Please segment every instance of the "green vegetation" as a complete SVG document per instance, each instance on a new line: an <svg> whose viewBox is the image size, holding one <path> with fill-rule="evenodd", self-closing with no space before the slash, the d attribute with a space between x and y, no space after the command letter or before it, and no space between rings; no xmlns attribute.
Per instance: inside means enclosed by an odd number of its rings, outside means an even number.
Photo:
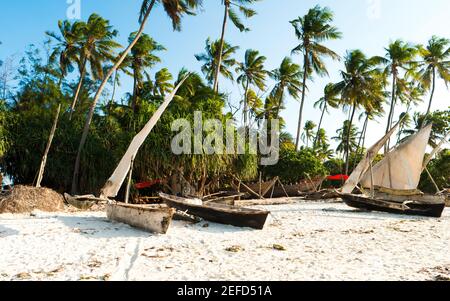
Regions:
<svg viewBox="0 0 450 301"><path fill-rule="evenodd" d="M432 37L426 46L411 44L400 39L391 43L386 47L384 56L369 57L360 50L349 50L343 57L339 82L326 84L321 99L314 99L318 119L303 121L303 110L307 97L308 86L312 85L314 76L328 76L326 59L340 60L340 56L325 45L328 41L340 39L342 34L333 24L334 15L329 9L317 6L292 22L299 45L291 52L302 55L301 66L289 57L280 56L281 65L273 70L266 70L267 58L256 49L247 49L243 57L237 57L239 47L225 41L226 22L230 21L242 32L249 31L240 19L256 16L256 11L250 8L257 0L223 0L224 18L221 37L206 40L204 52L196 55L203 74L192 73L180 88L175 98L142 147L135 161L134 181L165 179L168 186L176 185L182 175L200 193L227 185L233 174L247 181L255 181L261 172L265 178L279 177L283 182L292 183L308 177L331 174L349 174L361 159L367 147L366 138L369 124L387 116L387 132L400 119L400 131L394 142L400 142L432 121L433 127L430 145L435 148L450 130L450 110L432 111L436 81L450 82L450 41L444 38ZM166 63L159 57L166 47L143 32L152 11L161 5L176 30L181 30L182 17L194 15L202 0L142 0L139 29L129 34L128 47L123 49L116 40L119 33L109 21L96 14L91 15L87 21L58 21L59 33L47 32L43 47L29 46L16 68L12 68L8 58L0 58L0 167L17 185L34 183L58 104L62 104L63 110L50 153L43 184L54 189L82 193L97 193L114 169L132 139L147 122L176 84L190 72L183 69L173 75L165 67L155 71L155 65ZM171 128L173 120L185 119L193 123L195 111L203 111L203 119L216 118L224 125L231 120L237 128L242 115L243 127L259 134L264 120L279 119L282 127L280 158L278 165L258 167L260 156L250 154L248 147L245 155L172 154L171 143L175 134ZM428 166L440 189L450 186L450 155L449 151L441 153ZM289 98L300 102L299 125L295 138L286 131L281 115ZM342 110L349 116L344 120L336 120L336 133L327 133L322 125L335 110ZM218 89L221 77L238 85L243 95L227 95ZM116 96L116 88L127 75L133 79L133 87L122 97ZM435 188L428 175L424 174L420 185L424 191L433 192ZM428 111L418 112L416 106L429 94ZM330 146L330 139L336 143L336 150ZM408 108L403 112L398 112L400 106ZM233 103L240 103L240 107L233 107Z"/></svg>

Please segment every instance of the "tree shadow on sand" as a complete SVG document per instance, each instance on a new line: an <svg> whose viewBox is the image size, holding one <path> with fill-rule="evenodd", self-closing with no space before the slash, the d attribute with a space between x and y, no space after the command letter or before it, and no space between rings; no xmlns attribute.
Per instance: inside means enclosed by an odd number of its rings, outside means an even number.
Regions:
<svg viewBox="0 0 450 301"><path fill-rule="evenodd" d="M20 233L17 230L6 227L4 225L0 225L0 238L4 238L10 236L18 235Z"/></svg>

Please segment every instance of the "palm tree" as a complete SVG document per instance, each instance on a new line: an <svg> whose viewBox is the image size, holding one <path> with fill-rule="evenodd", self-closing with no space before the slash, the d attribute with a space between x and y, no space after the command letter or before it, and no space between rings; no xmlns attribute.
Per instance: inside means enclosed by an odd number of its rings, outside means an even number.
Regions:
<svg viewBox="0 0 450 301"><path fill-rule="evenodd" d="M283 60L279 68L274 70L269 74L272 79L276 81L275 85L271 93L271 100L276 101L276 111L275 118L278 118L280 114L280 111L283 105L286 92L292 97L297 100L299 99L302 86L302 81L303 74L300 66L292 62L292 61L289 57L283 58Z"/></svg>
<svg viewBox="0 0 450 301"><path fill-rule="evenodd" d="M60 38L66 46L63 52L57 46L56 53L66 54L70 55L72 51L72 56L76 55L76 62L78 66L80 77L74 95L73 101L70 110L72 114L75 109L81 90L87 70L89 64L90 69L90 73L94 79L99 79L103 78L103 63L114 59L114 49L122 46L113 40L117 36L118 32L109 25L109 21L96 14L92 14L89 18L87 22L78 21L73 24L72 29L68 35L66 35L68 27L67 23L63 21L62 28L60 25L60 30L63 36L67 36L68 38ZM62 72L66 74L67 70L70 65L70 56L66 60L62 59ZM70 45L70 39L77 40L73 49ZM55 34L49 33L50 37L55 37ZM75 49L77 53L73 53Z"/></svg>
<svg viewBox="0 0 450 301"><path fill-rule="evenodd" d="M319 159L324 160L332 158L334 152L330 147L326 133L325 129L321 128L318 132L316 136L316 143L313 149L315 153Z"/></svg>
<svg viewBox="0 0 450 301"><path fill-rule="evenodd" d="M245 56L244 62L238 64L236 71L239 75L236 81L243 86L244 90L244 113L243 111L244 119L244 125L246 128L248 118L249 96L249 90L251 86L255 85L258 89L263 90L265 89L265 83L267 72L264 68L264 64L266 60L266 57L260 56L258 51L250 49L246 51Z"/></svg>
<svg viewBox="0 0 450 301"><path fill-rule="evenodd" d="M291 51L294 53L301 53L303 56L304 69L303 74L303 83L302 98L300 107L296 143L297 150L299 146L302 123L302 118L307 86L306 82L315 72L320 76L324 76L328 74L323 58L328 57L338 61L339 57L335 52L321 44L323 41L340 39L342 35L337 28L331 25L334 18L333 12L328 8L323 8L318 5L308 11L306 15L295 20L291 21L300 44Z"/></svg>
<svg viewBox="0 0 450 301"><path fill-rule="evenodd" d="M92 121L97 103L101 96L103 91L111 77L119 67L128 55L131 50L141 37L150 14L156 3L161 3L166 13L172 21L173 30L181 30L181 18L185 15L193 15L193 10L202 4L202 0L143 0L141 6L139 19L140 27L133 41L129 45L121 54L114 65L106 74L91 104L89 112L87 116L81 139L79 145L76 158L72 183L72 192L75 193L78 189L78 181L81 156L89 131L90 125Z"/></svg>
<svg viewBox="0 0 450 301"><path fill-rule="evenodd" d="M153 89L153 93L156 95L162 96L163 97L173 89L173 84L170 82L174 79L172 75L167 68L163 68L155 74L155 79Z"/></svg>
<svg viewBox="0 0 450 301"><path fill-rule="evenodd" d="M245 18L250 18L257 14L256 12L247 6L256 2L260 0L221 0L224 7L224 19L223 19L221 36L219 44L219 50L217 53L217 64L215 69L214 78L214 83L213 88L215 92L218 92L219 86L219 75L223 73L221 72L223 56L224 51L223 51L225 44L225 34L228 22L229 19L241 32L249 31L249 29L242 23L240 18L238 12L231 7L232 5L236 7L242 13Z"/></svg>
<svg viewBox="0 0 450 301"><path fill-rule="evenodd" d="M67 20L63 21L59 20L58 25L60 34L53 32L46 31L46 35L56 40L56 44L50 57L50 61L54 62L58 61L61 72L63 77L67 76L68 73L74 71L74 64L79 64L79 55L81 52L80 46L82 38L82 33L81 29L82 23L80 22L76 22L72 23Z"/></svg>
<svg viewBox="0 0 450 301"><path fill-rule="evenodd" d="M314 129L315 129L317 125L312 121L308 121L305 123L304 130L302 136L302 140L306 143L306 147L309 148L309 141L313 139L314 135Z"/></svg>
<svg viewBox="0 0 450 301"><path fill-rule="evenodd" d="M320 99L314 104L314 108L318 108L322 111L319 123L315 140L313 146L315 147L318 139L319 137L319 132L320 132L322 128L322 124L325 113L329 113L329 107L336 108L337 108L339 104L339 100L337 96L337 94L333 89L333 84L328 84L324 89L324 95L325 96Z"/></svg>
<svg viewBox="0 0 450 301"><path fill-rule="evenodd" d="M426 90L430 90L431 88L430 98L426 115L430 115L437 77L440 77L448 87L450 80L450 40L433 36L429 41L426 48L421 47L420 54L423 60L419 65L422 68L419 72L421 82Z"/></svg>
<svg viewBox="0 0 450 301"><path fill-rule="evenodd" d="M393 122L395 109L398 97L402 98L402 94L407 93L407 82L406 78L401 77L400 71L403 70L406 74L411 73L415 58L417 54L417 46L414 46L401 40L397 40L390 44L386 49L386 56L383 58L379 58L381 63L386 66L384 73L387 77L392 75L391 89L392 87L390 109L387 122L386 134L391 130ZM389 141L385 148L385 152L387 152L389 148Z"/></svg>
<svg viewBox="0 0 450 301"><path fill-rule="evenodd" d="M336 150L337 153L346 154L350 151L356 148L357 144L356 141L358 133L358 129L354 126L351 125L349 120L345 120L342 128L341 128L336 131L337 135L337 136L330 138L334 140L339 143L338 144ZM348 171L345 172L348 173Z"/></svg>
<svg viewBox="0 0 450 301"><path fill-rule="evenodd" d="M132 104L131 106L133 111L136 112L137 106L137 99L139 91L142 87L144 79L145 78L150 82L150 74L148 73L148 69L154 67L157 63L162 62L160 58L153 53L165 50L165 48L152 39L149 35L143 33L141 37L131 51L130 58L130 65L133 72L133 87ZM136 34L136 31L130 35L129 40L130 44L134 39Z"/></svg>
<svg viewBox="0 0 450 301"><path fill-rule="evenodd" d="M219 40L212 42L209 38L206 40L205 53L195 55L196 59L200 62L204 63L201 69L205 76L209 84L213 85L215 78L215 71L217 70L218 58L218 54L220 47L220 42ZM230 69L236 65L236 61L233 56L239 48L238 46L232 46L224 41L222 49L222 57L220 70L222 76L230 80L234 80L232 72Z"/></svg>
<svg viewBox="0 0 450 301"><path fill-rule="evenodd" d="M353 122L356 111L360 106L368 106L374 103L382 103L385 99L385 93L383 89L384 81L381 71L377 68L379 61L377 57L368 58L359 50L354 50L347 53L345 59L345 70L341 71L342 81L334 85L333 90L341 95L341 104L347 106L351 107L349 122L349 127L353 127ZM346 167L345 172L348 173L349 167L350 142L348 140L345 145L347 148L345 152L346 156ZM350 134L349 130L346 134ZM350 135L346 138L350 139Z"/></svg>

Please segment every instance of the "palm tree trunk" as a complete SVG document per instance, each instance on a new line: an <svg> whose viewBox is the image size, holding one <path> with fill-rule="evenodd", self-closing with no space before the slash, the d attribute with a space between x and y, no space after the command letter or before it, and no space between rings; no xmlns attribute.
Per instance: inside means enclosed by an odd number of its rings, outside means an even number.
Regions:
<svg viewBox="0 0 450 301"><path fill-rule="evenodd" d="M43 177L45 170L46 165L48 156L53 140L56 131L60 113L61 109L61 104L59 104L50 134L44 154L42 158L37 180L36 185L37 188L40 188Z"/></svg>
<svg viewBox="0 0 450 301"><path fill-rule="evenodd" d="M227 23L229 15L229 4L228 0L225 0L224 7L225 5L225 9L223 22L221 35L220 46L218 56L217 64L215 72L213 90L217 93L219 89L219 85L218 84L221 66L222 61L222 57L225 39L225 34L227 26Z"/></svg>
<svg viewBox="0 0 450 301"><path fill-rule="evenodd" d="M138 94L137 87L137 77L135 74L133 77L133 89L132 102L131 107L132 105L132 110L135 114L136 113L137 101L137 92Z"/></svg>
<svg viewBox="0 0 450 301"><path fill-rule="evenodd" d="M70 110L69 120L73 119L72 118L73 113L79 97L84 79L86 68L87 63L87 59L85 59L82 65L82 67L80 71L80 77L74 97Z"/></svg>
<svg viewBox="0 0 450 301"><path fill-rule="evenodd" d="M114 102L116 90L117 83L118 77L118 72L116 69L113 83L113 88L112 95L110 101L108 105L107 111L109 116L111 112L112 105Z"/></svg>
<svg viewBox="0 0 450 301"><path fill-rule="evenodd" d="M432 103L435 91L436 77L436 69L437 68L433 67L433 78L432 89L429 102L428 108L422 124L422 128L426 126L426 119L431 112Z"/></svg>
<svg viewBox="0 0 450 301"><path fill-rule="evenodd" d="M156 0L152 0L142 21L139 29L134 39L121 55L119 59L113 67L109 70L99 88L90 107L90 108L85 124L79 146L75 163L73 176L72 183L72 193L75 195L78 189L79 167L80 169L81 156L84 146L86 142L93 116L95 111L96 105L109 79L119 67L122 63L131 50L140 38L145 28L146 23L153 8L155 4Z"/></svg>
<svg viewBox="0 0 450 301"><path fill-rule="evenodd" d="M305 100L306 88L307 72L308 68L307 57L308 53L306 50L304 58L304 72L303 81L302 94L302 98L299 113L298 126L297 130L296 145L296 150L298 150L300 142L300 138L302 125L302 117L304 106Z"/></svg>
<svg viewBox="0 0 450 301"><path fill-rule="evenodd" d="M324 115L326 111L327 107L327 104L325 103L323 108L321 116L318 127L317 133L314 141L313 147L314 149L317 145L318 137L319 137L319 133L321 129L321 126L323 121Z"/></svg>
<svg viewBox="0 0 450 301"><path fill-rule="evenodd" d="M388 117L388 120L385 134L386 134L391 130L394 113L396 102L396 75L394 71L393 75L392 84L392 96L390 110ZM389 150L390 146L390 139L389 139L386 144L385 147L385 153L386 155Z"/></svg>
<svg viewBox="0 0 450 301"><path fill-rule="evenodd" d="M362 131L361 131L357 147L356 152L357 155L361 154L360 153L360 149L364 150L362 149L364 149L363 145L361 148L361 142L363 141L363 137L365 134L366 129L367 127L369 116L367 113L366 116L363 127ZM353 167L355 167L357 163L357 156L355 156L353 163Z"/></svg>
<svg viewBox="0 0 450 301"><path fill-rule="evenodd" d="M248 97L249 85L249 81L247 80L245 89L244 112L244 127L247 128L248 120Z"/></svg>
<svg viewBox="0 0 450 301"><path fill-rule="evenodd" d="M346 165L345 174L348 175L349 171L349 164L350 146L350 138L353 121L356 110L356 104L354 104L353 107L351 116L349 122L349 128L347 129L346 146Z"/></svg>

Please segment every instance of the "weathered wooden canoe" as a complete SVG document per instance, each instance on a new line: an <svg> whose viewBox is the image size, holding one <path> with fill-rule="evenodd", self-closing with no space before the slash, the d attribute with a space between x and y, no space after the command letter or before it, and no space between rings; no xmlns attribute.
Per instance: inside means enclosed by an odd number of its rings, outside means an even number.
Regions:
<svg viewBox="0 0 450 301"><path fill-rule="evenodd" d="M93 195L77 196L72 196L67 193L64 193L64 197L67 203L81 210L87 210L89 209L96 204L100 203L101 202L107 202L107 200L97 198Z"/></svg>
<svg viewBox="0 0 450 301"><path fill-rule="evenodd" d="M189 214L197 216L209 221L213 222L241 227L248 227L258 229L263 229L270 212L267 211L250 209L214 203L208 203L201 205L190 204L187 199L160 193L160 196L168 206L172 207Z"/></svg>
<svg viewBox="0 0 450 301"><path fill-rule="evenodd" d="M445 198L442 196L420 195L412 196L395 196L383 193L377 193L374 199L363 195L347 194L340 194L341 197L348 206L360 209L375 211L379 211L398 214L415 215L431 217L441 217L443 211L445 207Z"/></svg>
<svg viewBox="0 0 450 301"><path fill-rule="evenodd" d="M107 206L107 216L110 220L127 224L134 227L154 233L163 234L167 232L172 220L175 210L164 205L136 205L113 203L109 203Z"/></svg>

